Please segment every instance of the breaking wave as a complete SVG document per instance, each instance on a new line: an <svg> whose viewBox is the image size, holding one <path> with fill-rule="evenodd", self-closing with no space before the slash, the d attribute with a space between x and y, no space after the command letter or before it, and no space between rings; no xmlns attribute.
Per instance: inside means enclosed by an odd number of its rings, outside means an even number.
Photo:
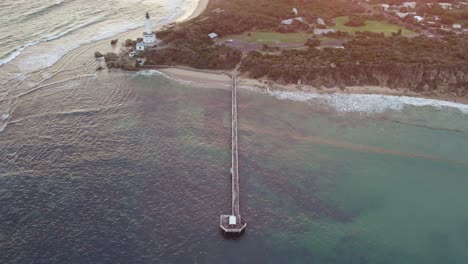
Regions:
<svg viewBox="0 0 468 264"><path fill-rule="evenodd" d="M309 101L314 101L323 102L335 108L339 112L354 112L377 113L381 113L390 110L400 111L406 106L413 106L420 107L427 106L439 109L450 108L459 110L464 114L468 114L468 105L440 100L420 98L404 96L379 95L375 94L344 94L340 93L326 94L299 92L292 92L270 91L268 93L279 99L286 100L300 101L304 102Z"/></svg>
<svg viewBox="0 0 468 264"><path fill-rule="evenodd" d="M63 0L56 2L44 7L34 10L33 11L25 15L24 17L25 21L26 19L30 19L31 17L39 15L50 11L63 5L65 1Z"/></svg>
<svg viewBox="0 0 468 264"><path fill-rule="evenodd" d="M10 115L8 114L1 114L0 117L0 133L4 131L8 123L7 122L10 117Z"/></svg>
<svg viewBox="0 0 468 264"><path fill-rule="evenodd" d="M36 65L42 67L47 67L52 65L67 53L83 45L109 38L124 32L141 27L144 23L140 20L130 19L122 19L119 23L113 16L99 16L79 25L67 29L60 26L57 30L63 29L63 32L57 33L34 40L34 39L19 45L0 57L0 66L7 64L14 60L19 56L27 49L45 42L48 42L64 38L65 36L73 34L83 29L89 29L96 24L100 24L104 22L96 33L82 35L80 40L76 42L76 37L63 43L58 44L57 49L53 51L48 51L45 53L37 53L30 58L24 59L27 63L27 67L21 67L24 71L31 65ZM199 1L168 1L164 0L165 5L171 11L154 20L154 26L167 23L181 17L193 12L192 7ZM163 0L151 1L146 0L136 1L125 0L130 4L133 2L147 6L155 5ZM56 8L64 4L65 1L61 1L48 6L38 11L34 11L29 15L47 11L51 8ZM36 69L28 69L31 70L38 70Z"/></svg>
<svg viewBox="0 0 468 264"><path fill-rule="evenodd" d="M9 52L1 58L0 59L0 66L1 66L8 63L16 58L16 57L20 55L22 51L23 51L27 48L40 43L42 41L33 41L19 47Z"/></svg>

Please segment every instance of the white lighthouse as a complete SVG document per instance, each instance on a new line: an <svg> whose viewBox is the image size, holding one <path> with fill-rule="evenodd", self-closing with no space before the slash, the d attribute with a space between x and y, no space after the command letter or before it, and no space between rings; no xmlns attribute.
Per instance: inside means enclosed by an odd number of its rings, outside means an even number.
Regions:
<svg viewBox="0 0 468 264"><path fill-rule="evenodd" d="M147 47L153 47L156 43L156 34L152 31L152 27L150 17L148 11L146 14L145 27L145 31L143 34L143 41L138 43L137 42L136 49L139 50L143 50Z"/></svg>

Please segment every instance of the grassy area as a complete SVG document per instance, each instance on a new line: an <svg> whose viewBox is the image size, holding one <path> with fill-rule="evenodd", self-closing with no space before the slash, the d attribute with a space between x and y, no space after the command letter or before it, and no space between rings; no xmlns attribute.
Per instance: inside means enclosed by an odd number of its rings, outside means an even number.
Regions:
<svg viewBox="0 0 468 264"><path fill-rule="evenodd" d="M402 29L402 36L415 36L416 33L400 26L383 21L366 21L366 26L356 27L350 27L343 25L350 19L346 16L340 17L333 19L336 24L335 29L352 34L358 31L364 31L378 33L383 33L388 36L390 36L392 32L396 32L400 29Z"/></svg>
<svg viewBox="0 0 468 264"><path fill-rule="evenodd" d="M284 34L275 32L250 32L250 37L248 33L244 33L239 35L233 35L225 37L219 40L223 41L229 39L235 39L240 40L251 43L262 44L267 44L290 43L305 43L311 34L305 33L288 33Z"/></svg>

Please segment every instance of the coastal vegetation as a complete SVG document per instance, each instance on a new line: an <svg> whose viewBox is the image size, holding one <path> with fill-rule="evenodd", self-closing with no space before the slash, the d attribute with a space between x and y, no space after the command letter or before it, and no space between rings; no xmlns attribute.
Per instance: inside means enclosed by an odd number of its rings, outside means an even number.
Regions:
<svg viewBox="0 0 468 264"><path fill-rule="evenodd" d="M253 1L241 0L232 1L214 0L203 14L195 19L166 29L156 34L162 42L158 48L146 50L138 56L144 57L148 65L182 65L198 68L227 70L238 67L242 74L252 78L263 78L283 83L308 84L320 87L367 85L376 85L394 88L407 88L417 91L430 91L441 90L463 96L468 94L468 36L461 34L457 35L447 32L437 37L430 36L409 29L378 13L371 13L361 5L346 0L328 1L311 1L289 0L278 1L262 0ZM219 36L216 40L208 37L209 33L215 33ZM126 63L113 59L113 66ZM129 47L135 44L131 41L126 41ZM293 7L299 12L296 16L293 11Z"/></svg>
<svg viewBox="0 0 468 264"><path fill-rule="evenodd" d="M344 16L333 19L336 26L332 27L338 31L345 32L352 34L354 34L357 32L364 32L383 33L388 36L401 30L401 35L406 36L414 36L417 34L413 31L383 20L368 20L361 18L351 17L351 21L348 16Z"/></svg>
<svg viewBox="0 0 468 264"><path fill-rule="evenodd" d="M467 62L468 58L466 51L468 47L468 38L453 37L444 41L440 40L428 41L425 37L407 38L399 36L393 37L387 37L382 34L368 33L360 33L356 37L344 44L345 49L334 49L326 48L320 51L316 49L285 51L277 55L263 54L259 52L250 52L242 62L241 71L253 78L267 78L276 82L309 84L318 87L325 87L367 85L386 86L392 88L407 88L416 91L432 91L441 90L463 96L468 95L468 66Z"/></svg>
<svg viewBox="0 0 468 264"><path fill-rule="evenodd" d="M310 33L302 32L285 33L281 33L269 31L257 31L253 32L247 32L242 34L234 35L227 36L219 40L222 42L227 40L234 39L243 41L251 43L262 44L268 44L291 43L305 43L308 39L310 37Z"/></svg>
<svg viewBox="0 0 468 264"><path fill-rule="evenodd" d="M224 45L215 45L213 41L207 35L201 33L202 29L199 27L185 27L178 30L172 30L158 33L158 37L166 44L170 44L168 47L159 49L145 51L142 56L146 58L146 63L154 65L185 65L196 68L219 69L233 69L240 61L242 55L240 51L231 48Z"/></svg>

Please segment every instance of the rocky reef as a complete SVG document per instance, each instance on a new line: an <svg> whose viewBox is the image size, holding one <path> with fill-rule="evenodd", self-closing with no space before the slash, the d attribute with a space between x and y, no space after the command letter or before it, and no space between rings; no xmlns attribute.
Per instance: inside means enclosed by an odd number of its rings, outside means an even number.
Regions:
<svg viewBox="0 0 468 264"><path fill-rule="evenodd" d="M106 64L108 68L118 68L129 71L133 71L138 70L139 66L138 62L134 59L124 55L120 56L114 53L107 53L104 57Z"/></svg>

